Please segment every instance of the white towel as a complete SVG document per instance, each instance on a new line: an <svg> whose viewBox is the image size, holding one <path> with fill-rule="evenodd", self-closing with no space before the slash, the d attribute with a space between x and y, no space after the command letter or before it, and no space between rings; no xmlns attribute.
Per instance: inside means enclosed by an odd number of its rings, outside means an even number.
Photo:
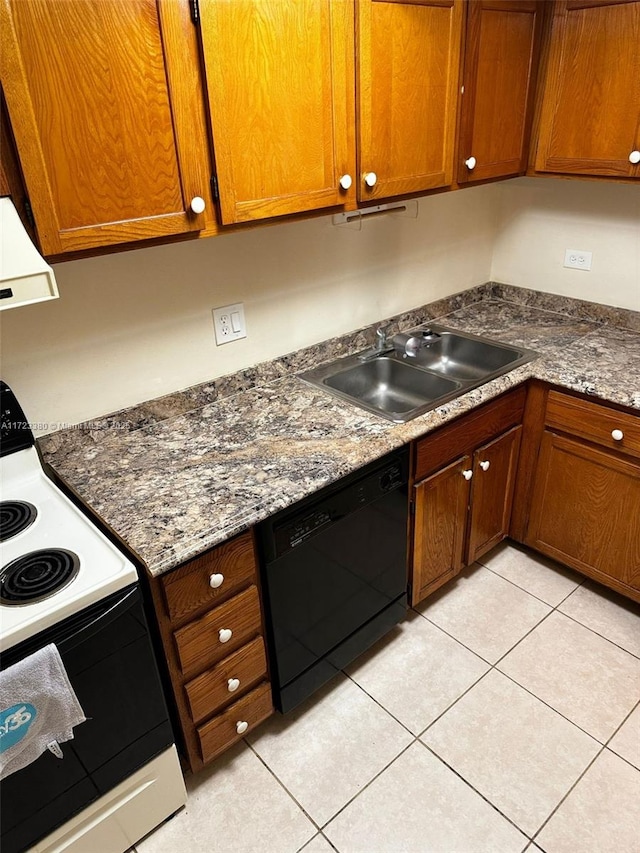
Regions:
<svg viewBox="0 0 640 853"><path fill-rule="evenodd" d="M73 738L73 727L85 721L85 716L70 682L57 648L54 644L50 644L0 673L0 779L16 772L37 759L47 748L61 758L62 752L57 744Z"/></svg>

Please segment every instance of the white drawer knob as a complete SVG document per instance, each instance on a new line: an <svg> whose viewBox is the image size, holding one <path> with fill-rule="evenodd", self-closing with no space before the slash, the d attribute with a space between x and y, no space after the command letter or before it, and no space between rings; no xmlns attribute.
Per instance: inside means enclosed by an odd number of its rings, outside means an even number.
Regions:
<svg viewBox="0 0 640 853"><path fill-rule="evenodd" d="M480 461L480 467L483 471L487 471L489 469L490 465L490 461L486 460L484 461Z"/></svg>
<svg viewBox="0 0 640 853"><path fill-rule="evenodd" d="M630 153L629 158L629 162L635 165L636 164L640 163L640 150L635 150Z"/></svg>
<svg viewBox="0 0 640 853"><path fill-rule="evenodd" d="M248 722L244 721L238 721L236 724L236 730L238 734L242 734L247 731L248 727Z"/></svg>
<svg viewBox="0 0 640 853"><path fill-rule="evenodd" d="M374 187L377 182L377 174L374 172L369 172L364 174L364 181L367 187L371 188Z"/></svg>
<svg viewBox="0 0 640 853"><path fill-rule="evenodd" d="M352 179L349 174L345 174L340 177L339 181L340 187L344 190L348 190L352 185Z"/></svg>
<svg viewBox="0 0 640 853"><path fill-rule="evenodd" d="M623 431L619 429L614 429L611 434L612 438L616 441L620 441L623 439L624 435Z"/></svg>
<svg viewBox="0 0 640 853"><path fill-rule="evenodd" d="M221 643L226 643L231 639L232 635L232 629L219 629L219 639Z"/></svg>
<svg viewBox="0 0 640 853"><path fill-rule="evenodd" d="M472 478L473 474L472 470L468 469L462 472L463 477L468 481Z"/></svg>
<svg viewBox="0 0 640 853"><path fill-rule="evenodd" d="M465 164L470 171L474 169L477 163L476 158L472 156L472 157L469 158L465 160Z"/></svg>
<svg viewBox="0 0 640 853"><path fill-rule="evenodd" d="M193 213L200 214L204 212L206 206L205 201L202 197L196 196L191 200L190 207Z"/></svg>
<svg viewBox="0 0 640 853"><path fill-rule="evenodd" d="M224 580L224 575L220 573L214 573L210 575L209 584L211 588L215 589L219 588L222 584Z"/></svg>
<svg viewBox="0 0 640 853"><path fill-rule="evenodd" d="M230 678L228 681L228 691L230 692L234 692L237 690L240 685L240 680L236 678Z"/></svg>

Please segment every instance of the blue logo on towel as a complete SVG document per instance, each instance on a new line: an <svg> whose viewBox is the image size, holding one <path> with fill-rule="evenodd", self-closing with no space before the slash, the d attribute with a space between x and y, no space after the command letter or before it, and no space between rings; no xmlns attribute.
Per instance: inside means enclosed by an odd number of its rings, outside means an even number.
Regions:
<svg viewBox="0 0 640 853"><path fill-rule="evenodd" d="M4 752L18 743L26 736L31 725L34 721L37 715L37 711L35 707L28 703L14 705L5 710L0 711L0 753Z"/></svg>

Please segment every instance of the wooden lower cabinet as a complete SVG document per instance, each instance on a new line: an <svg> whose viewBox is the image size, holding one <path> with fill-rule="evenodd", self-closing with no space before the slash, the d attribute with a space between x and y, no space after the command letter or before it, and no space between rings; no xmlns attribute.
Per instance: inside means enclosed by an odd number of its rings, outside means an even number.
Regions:
<svg viewBox="0 0 640 853"><path fill-rule="evenodd" d="M640 602L640 461L632 456L601 448L590 442L546 428L543 434L531 501L530 515L525 544L599 581Z"/></svg>
<svg viewBox="0 0 640 853"><path fill-rule="evenodd" d="M525 389L521 386L421 440L416 444L413 494L414 516L411 582L411 603L415 605L508 535L522 429L520 425L524 409Z"/></svg>
<svg viewBox="0 0 640 853"><path fill-rule="evenodd" d="M150 586L177 717L178 735L191 770L196 773L206 763L222 753L273 712L253 537L248 531L196 559L158 578L151 579Z"/></svg>

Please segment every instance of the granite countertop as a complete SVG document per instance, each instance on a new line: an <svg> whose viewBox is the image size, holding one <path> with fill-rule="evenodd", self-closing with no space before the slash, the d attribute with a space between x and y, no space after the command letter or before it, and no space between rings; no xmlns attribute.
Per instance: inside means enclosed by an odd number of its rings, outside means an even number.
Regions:
<svg viewBox="0 0 640 853"><path fill-rule="evenodd" d="M39 444L44 457L58 475L137 556L155 577L212 547L331 482L532 377L640 410L640 319L637 314L500 285L485 285L393 319L393 331L430 320L536 350L541 357L408 423L393 424L302 383L295 373L336 356L363 349L371 343L374 326L246 371L115 414L97 422L41 438Z"/></svg>

